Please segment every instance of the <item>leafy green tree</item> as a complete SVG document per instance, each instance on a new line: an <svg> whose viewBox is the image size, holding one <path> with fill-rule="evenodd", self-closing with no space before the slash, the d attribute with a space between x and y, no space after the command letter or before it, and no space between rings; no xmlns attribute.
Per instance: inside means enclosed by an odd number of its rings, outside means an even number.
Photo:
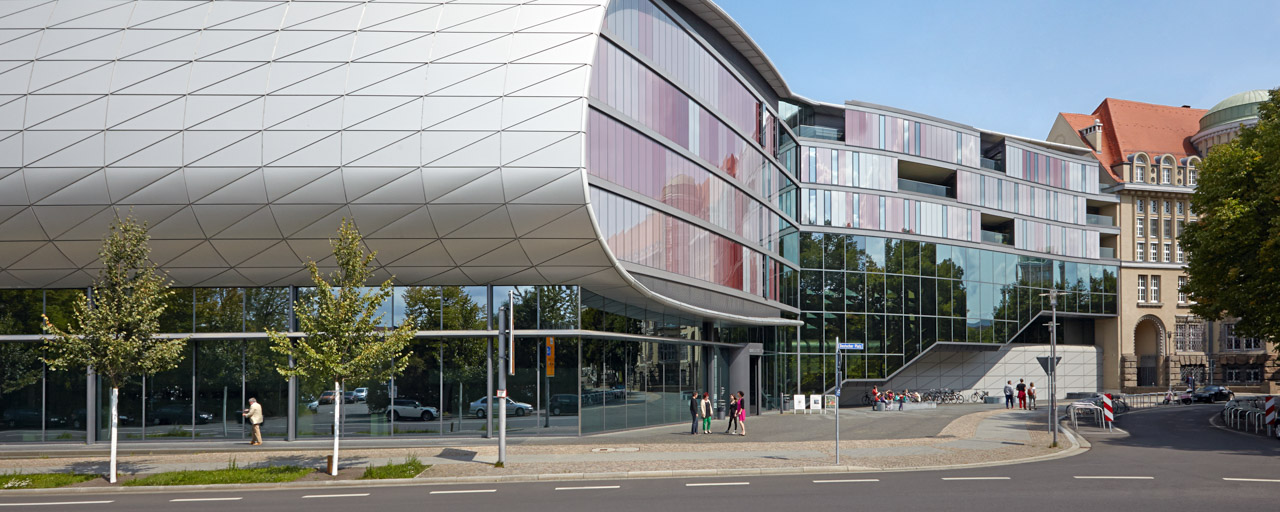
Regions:
<svg viewBox="0 0 1280 512"><path fill-rule="evenodd" d="M1192 312L1205 318L1218 319L1227 316L1240 317L1236 329L1241 335L1264 337L1275 342L1280 334L1280 265L1280 89L1274 89L1259 107L1259 120L1257 126L1242 128L1237 138L1226 144L1215 146L1202 164L1196 190L1192 197L1192 208L1200 219L1188 225L1179 241L1188 253L1188 284L1183 289L1194 302Z"/></svg>
<svg viewBox="0 0 1280 512"><path fill-rule="evenodd" d="M159 373L174 368L182 358L187 339L165 339L155 337L167 300L174 295L168 280L157 271L157 266L149 260L149 238L146 227L131 216L113 221L98 256L103 266L88 295L82 296L74 304L72 320L64 330L44 316L44 330L52 336L48 341L46 363L51 369L90 368L111 387L110 403L111 449L109 481L116 482L117 451L118 391L120 386L134 377Z"/></svg>
<svg viewBox="0 0 1280 512"><path fill-rule="evenodd" d="M416 330L416 321L410 318L394 329L382 328L382 315L377 311L394 293L392 280L384 281L378 288L365 288L373 272L372 264L377 252L365 254L362 239L354 223L344 218L337 239L331 240L337 267L326 279L314 261L307 262L306 267L316 288L309 298L299 300L295 306L300 331L306 336L297 340L290 340L284 331L267 330L274 352L294 358L294 366L277 366L277 372L287 377L314 377L334 384L334 451L331 470L336 477L338 467L343 383L347 381L386 380L404 370L408 361L404 353Z"/></svg>

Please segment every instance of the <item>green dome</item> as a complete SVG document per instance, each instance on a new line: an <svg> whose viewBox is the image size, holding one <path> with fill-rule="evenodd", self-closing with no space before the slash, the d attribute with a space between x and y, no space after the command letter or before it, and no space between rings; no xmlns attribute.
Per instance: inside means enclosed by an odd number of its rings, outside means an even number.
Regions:
<svg viewBox="0 0 1280 512"><path fill-rule="evenodd" d="M1200 120L1200 130L1203 131L1212 127L1231 122L1238 122L1258 115L1258 104L1267 100L1269 94L1267 90L1260 89L1239 93L1228 97L1212 107Z"/></svg>

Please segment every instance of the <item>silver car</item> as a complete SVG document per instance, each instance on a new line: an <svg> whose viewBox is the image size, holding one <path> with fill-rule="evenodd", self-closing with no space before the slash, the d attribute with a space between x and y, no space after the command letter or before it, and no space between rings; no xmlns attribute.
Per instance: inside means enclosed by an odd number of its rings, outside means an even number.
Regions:
<svg viewBox="0 0 1280 512"><path fill-rule="evenodd" d="M426 406L422 406L418 401L410 399L395 399L393 405L387 412L388 417L397 421L404 419L416 419L424 421L431 421L440 416L437 408Z"/></svg>
<svg viewBox="0 0 1280 512"><path fill-rule="evenodd" d="M515 401L509 398L505 399L494 397L493 400L495 404L500 404L504 400L507 402L507 411L508 415L521 416L532 414L534 408L529 404ZM484 418L487 413L486 409L488 406L486 398L483 397L469 404L469 413L479 418Z"/></svg>

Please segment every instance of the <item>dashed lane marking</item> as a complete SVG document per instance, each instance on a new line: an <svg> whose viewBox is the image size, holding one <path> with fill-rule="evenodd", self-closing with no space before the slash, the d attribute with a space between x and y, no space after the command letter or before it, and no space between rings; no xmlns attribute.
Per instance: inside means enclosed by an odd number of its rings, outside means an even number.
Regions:
<svg viewBox="0 0 1280 512"><path fill-rule="evenodd" d="M1274 483L1280 483L1280 479L1266 479L1244 478L1228 478L1224 477L1223 480L1226 481L1251 482Z"/></svg>
<svg viewBox="0 0 1280 512"><path fill-rule="evenodd" d="M38 502L16 503L0 503L0 507L29 506L52 506L75 505L102 504L107 504L114 503L114 500L102 500L98 501L88 501L66 502Z"/></svg>
<svg viewBox="0 0 1280 512"><path fill-rule="evenodd" d="M457 490L435 491L431 491L430 494L457 494L480 493L492 493L496 492L496 489L472 489L468 490Z"/></svg>
<svg viewBox="0 0 1280 512"><path fill-rule="evenodd" d="M558 491L587 490L597 490L618 489L621 487L617 485L613 485L611 486L592 486L570 487L556 487L555 490Z"/></svg>
<svg viewBox="0 0 1280 512"><path fill-rule="evenodd" d="M1075 479L1104 479L1127 480L1154 480L1154 477L1150 476L1074 476Z"/></svg>
<svg viewBox="0 0 1280 512"><path fill-rule="evenodd" d="M218 497L214 498L186 498L174 499L168 500L171 502L199 502L222 501L237 501L243 499L242 497Z"/></svg>
<svg viewBox="0 0 1280 512"><path fill-rule="evenodd" d="M316 498L331 498L354 497L366 497L370 495L369 493L354 493L350 494L338 494L316 495L305 495L301 497L305 499Z"/></svg>
<svg viewBox="0 0 1280 512"><path fill-rule="evenodd" d="M844 479L842 480L815 480L812 482L816 484L839 483L857 483L878 482L881 480L877 479Z"/></svg>
<svg viewBox="0 0 1280 512"><path fill-rule="evenodd" d="M749 482L710 482L706 483L685 483L686 487L693 487L716 486L742 486L749 485Z"/></svg>
<svg viewBox="0 0 1280 512"><path fill-rule="evenodd" d="M1010 480L1010 477L943 477L942 480L947 481L961 481L984 480Z"/></svg>

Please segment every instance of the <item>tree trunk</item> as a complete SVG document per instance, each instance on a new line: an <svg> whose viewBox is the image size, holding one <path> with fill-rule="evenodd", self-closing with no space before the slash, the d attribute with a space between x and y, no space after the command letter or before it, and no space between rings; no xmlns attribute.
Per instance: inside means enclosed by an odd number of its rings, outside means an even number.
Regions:
<svg viewBox="0 0 1280 512"><path fill-rule="evenodd" d="M342 393L341 385L339 381L335 381L334 418L333 435L334 433L333 452L332 463L330 468L332 476L337 476L338 472L340 423L341 418L340 411L345 398Z"/></svg>
<svg viewBox="0 0 1280 512"><path fill-rule="evenodd" d="M110 437L111 435L110 445L109 482L113 484L117 482L117 447L118 433L117 429L118 425L118 387L112 387L110 399Z"/></svg>

